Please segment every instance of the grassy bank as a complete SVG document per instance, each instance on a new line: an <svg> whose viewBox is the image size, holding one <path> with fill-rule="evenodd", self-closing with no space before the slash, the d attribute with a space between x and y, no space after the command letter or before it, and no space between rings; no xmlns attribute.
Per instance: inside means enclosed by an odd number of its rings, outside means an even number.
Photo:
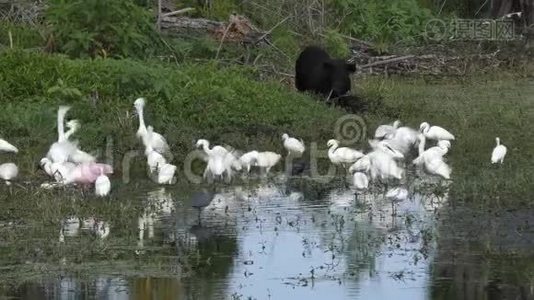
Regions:
<svg viewBox="0 0 534 300"><path fill-rule="evenodd" d="M21 168L21 178L36 176L35 165L56 138L55 119L58 104L68 104L74 107L67 117L80 119L83 127L76 135L83 149L102 154L107 141L112 140L114 164L120 175L122 157L129 151L141 148L135 136L137 123L132 104L137 97L146 97L147 104L146 121L168 139L175 157L174 161L182 170L184 157L192 150L195 139L205 138L215 143L226 143L242 150L259 149L283 152L280 136L285 132L303 138L307 143L316 142L320 150L324 149L327 140L334 137L334 124L344 112L323 105L283 84L262 81L254 69L243 67L223 67L216 63L167 65L157 62L142 62L130 60L73 60L62 57L15 51L4 53L0 59L0 97L3 109L1 135L22 149L18 155L5 156L2 160L13 159ZM459 79L444 79L379 77L363 79L356 82L358 92L376 98L383 98L383 108L364 115L367 136L371 136L377 125L393 121L396 116L405 124L417 128L423 120L450 129L457 138L448 157L453 169L453 187L451 198L483 203L489 201L521 203L528 202L534 171L530 165L534 140L528 135L528 121L534 117L534 100L531 80L507 76L500 79L494 75L490 77L467 77ZM491 166L489 160L497 135L510 150L503 166ZM352 147L367 148L365 139ZM141 157L138 164L141 168L145 162Z"/></svg>
<svg viewBox="0 0 534 300"><path fill-rule="evenodd" d="M4 53L0 60L3 67L0 73L0 98L5 111L1 114L2 136L16 145L22 150L16 158L21 164L23 174L32 173L33 164L42 157L53 140L57 139L55 120L57 106L61 104L73 105L67 117L80 119L83 128L75 135L80 141L82 148L88 151L103 151L108 136L113 139L114 159L118 164L127 151L139 148L139 143L134 135L137 129L137 119L133 114L133 101L138 97L145 97L147 101L146 121L167 138L179 166L198 138L205 138L214 143L226 143L243 150L252 148L281 151L281 134L285 132L301 137L307 141L322 140L331 136L334 122L342 113L311 100L309 96L297 93L278 83L256 81L254 70L238 67L222 67L216 64L185 64L177 66L166 66L156 63L143 63L127 60L71 60L60 57L18 52Z"/></svg>

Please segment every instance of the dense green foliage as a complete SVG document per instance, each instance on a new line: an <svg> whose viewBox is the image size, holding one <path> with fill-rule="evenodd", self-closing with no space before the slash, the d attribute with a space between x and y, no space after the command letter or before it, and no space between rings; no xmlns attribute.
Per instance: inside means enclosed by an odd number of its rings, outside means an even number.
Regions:
<svg viewBox="0 0 534 300"><path fill-rule="evenodd" d="M153 50L154 36L153 19L147 10L138 6L130 0L116 0L112 1L102 0L79 0L75 1L51 0L46 13L46 20L50 28L50 43L54 48L73 57L86 56L143 57L147 55L147 51Z"/></svg>
<svg viewBox="0 0 534 300"><path fill-rule="evenodd" d="M389 43L397 41L407 41L414 40L421 37L427 22L431 16L430 10L421 7L416 0L371 1L361 0L333 0L332 3L336 11L335 15L342 15L343 13L350 12L345 18L341 20L339 28L344 33L360 38L374 41L378 43Z"/></svg>

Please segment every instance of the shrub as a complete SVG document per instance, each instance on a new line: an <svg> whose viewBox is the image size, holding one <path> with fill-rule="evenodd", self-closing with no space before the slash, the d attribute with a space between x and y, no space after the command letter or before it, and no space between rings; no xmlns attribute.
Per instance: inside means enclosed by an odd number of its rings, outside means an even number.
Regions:
<svg viewBox="0 0 534 300"><path fill-rule="evenodd" d="M405 41L413 41L419 38L425 28L427 22L431 16L430 10L421 7L416 0L368 1L370 0L331 0L331 4L336 11L333 15L337 18L344 15L345 11L351 13L344 18L340 18L339 27L341 32L350 35L380 43L389 43L402 40Z"/></svg>
<svg viewBox="0 0 534 300"><path fill-rule="evenodd" d="M45 17L50 29L49 45L53 49L67 54L74 57L95 56L130 57L146 57L148 49L153 49L153 45L155 34L150 14L147 10L140 7L130 0L77 0L73 1L63 0L51 0Z"/></svg>

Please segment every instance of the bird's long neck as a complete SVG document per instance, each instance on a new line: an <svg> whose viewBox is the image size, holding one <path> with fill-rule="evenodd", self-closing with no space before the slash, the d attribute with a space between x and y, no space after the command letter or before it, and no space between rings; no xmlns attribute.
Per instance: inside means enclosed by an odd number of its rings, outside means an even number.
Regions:
<svg viewBox="0 0 534 300"><path fill-rule="evenodd" d="M204 142L202 145L204 151L209 155L212 153L212 150L209 149L209 142Z"/></svg>
<svg viewBox="0 0 534 300"><path fill-rule="evenodd" d="M328 154L333 154L338 147L338 145L334 143L334 144L331 145L328 152L330 153Z"/></svg>
<svg viewBox="0 0 534 300"><path fill-rule="evenodd" d="M145 123L144 118L143 106L138 106L140 107L136 107L137 113L138 113L139 123L139 127L138 131L146 132L146 127Z"/></svg>
<svg viewBox="0 0 534 300"><path fill-rule="evenodd" d="M64 141L65 139L64 124L64 120L65 114L63 111L59 111L61 112L58 112L57 119L58 137L58 142Z"/></svg>
<svg viewBox="0 0 534 300"><path fill-rule="evenodd" d="M419 134L418 139L419 139L418 154L421 155L425 150L426 139L424 135L423 134Z"/></svg>
<svg viewBox="0 0 534 300"><path fill-rule="evenodd" d="M500 144L500 139L498 138L496 138L496 145L499 146Z"/></svg>

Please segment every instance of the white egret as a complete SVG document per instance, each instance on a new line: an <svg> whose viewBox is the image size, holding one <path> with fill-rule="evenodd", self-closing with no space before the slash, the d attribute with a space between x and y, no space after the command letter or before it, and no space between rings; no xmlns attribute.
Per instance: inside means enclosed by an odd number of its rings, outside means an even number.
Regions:
<svg viewBox="0 0 534 300"><path fill-rule="evenodd" d="M174 176L177 168L176 166L168 163L165 163L159 167L157 180L159 184L172 184L176 181L175 180Z"/></svg>
<svg viewBox="0 0 534 300"><path fill-rule="evenodd" d="M8 186L9 185L11 184L10 181L18 176L18 171L19 173L18 167L13 163L4 163L0 165L0 178L4 180Z"/></svg>
<svg viewBox="0 0 534 300"><path fill-rule="evenodd" d="M391 124L381 125L376 128L375 133L374 137L377 139L390 138L394 135L394 134L396 130L400 125L401 124L400 120L396 120L390 125Z"/></svg>
<svg viewBox="0 0 534 300"><path fill-rule="evenodd" d="M343 165L344 168L346 165L354 163L365 155L361 152L347 147L339 147L339 143L336 139L331 139L326 143L329 148L328 152L328 156L331 162L336 165Z"/></svg>
<svg viewBox="0 0 534 300"><path fill-rule="evenodd" d="M258 153L260 152L253 150L242 155L239 159L242 165L242 166L246 168L247 172L250 172L251 167L255 165L256 165Z"/></svg>
<svg viewBox="0 0 534 300"><path fill-rule="evenodd" d="M223 160L226 173L227 177L227 181L230 181L233 175L234 171L241 171L243 166L239 158L238 152L234 150L229 150L229 148L226 150L228 151L226 155L224 155L224 160Z"/></svg>
<svg viewBox="0 0 534 300"><path fill-rule="evenodd" d="M430 126L430 124L426 122L424 122L420 124L420 132L426 137L424 138L435 140L453 140L455 139L454 135L450 133L450 132L443 128L438 126Z"/></svg>
<svg viewBox="0 0 534 300"><path fill-rule="evenodd" d="M144 114L145 98L139 98L135 100L134 105L138 116L139 122L139 126L136 135L139 138L143 139L143 137L147 135L147 128L145 124L144 118ZM170 153L170 148L165 138L160 134L156 132L153 132L153 137L151 142L153 149L161 154L166 154Z"/></svg>
<svg viewBox="0 0 534 300"><path fill-rule="evenodd" d="M39 164L42 170L44 170L49 176L53 177L54 175L52 169L52 162L49 158L45 157L41 159Z"/></svg>
<svg viewBox="0 0 534 300"><path fill-rule="evenodd" d="M507 151L507 147L501 144L500 142L500 138L498 137L496 137L496 147L493 149L491 159L491 163L493 164L498 163L498 162L502 164L506 155Z"/></svg>
<svg viewBox="0 0 534 300"><path fill-rule="evenodd" d="M379 179L386 180L390 178L402 179L404 171L401 167L399 167L393 156L386 152L378 150L369 153L370 165L370 174L372 179L381 178Z"/></svg>
<svg viewBox="0 0 534 300"><path fill-rule="evenodd" d="M153 130L152 126L148 126L147 133L142 137L145 148L145 154L147 158L147 163L151 172L154 173L158 168L158 167L163 165L167 163L166 159L164 158L162 154L156 151L153 147L153 139L155 135L153 134Z"/></svg>
<svg viewBox="0 0 534 300"><path fill-rule="evenodd" d="M64 120L66 113L70 110L71 106L59 106L57 113L57 123L58 137L57 142L53 143L49 149L47 156L53 163L60 163L68 161L69 155L71 152L75 151L74 147L71 143L66 143L65 139L64 124Z"/></svg>
<svg viewBox="0 0 534 300"><path fill-rule="evenodd" d="M95 189L95 194L100 197L103 197L108 195L110 191L111 187L111 183L109 179L105 174L100 174L102 175L98 176L96 180L94 185Z"/></svg>
<svg viewBox="0 0 534 300"><path fill-rule="evenodd" d="M451 169L446 162L442 159L436 158L434 158L429 161L426 161L424 165L425 166L425 170L432 175L435 175L440 176L445 179L450 179Z"/></svg>
<svg viewBox="0 0 534 300"><path fill-rule="evenodd" d="M395 130L393 134L386 138L385 141L394 149L400 152L405 156L409 154L411 150L418 146L420 147L421 143L421 138L423 135L416 130L409 127L403 126Z"/></svg>
<svg viewBox="0 0 534 300"><path fill-rule="evenodd" d="M371 165L371 163L369 155L365 155L354 163L349 169L349 172L353 173L356 172L369 172Z"/></svg>
<svg viewBox="0 0 534 300"><path fill-rule="evenodd" d="M71 142L67 140L64 130L64 120L66 113L70 110L70 106L60 106L57 113L58 141L52 144L48 152L46 157L54 163L61 163L69 161L76 163L87 163L96 161L95 157L83 151L78 148L77 142ZM72 122L70 126L73 126Z"/></svg>
<svg viewBox="0 0 534 300"><path fill-rule="evenodd" d="M4 139L0 139L0 151L9 152L18 153L18 148L11 144L5 140Z"/></svg>
<svg viewBox="0 0 534 300"><path fill-rule="evenodd" d="M259 168L264 168L266 173L269 173L270 169L276 165L280 160L282 156L280 154L273 152L269 151L266 151L262 152L258 152L256 159L256 166L261 167Z"/></svg>
<svg viewBox="0 0 534 300"><path fill-rule="evenodd" d="M434 159L443 159L444 155L447 154L451 146L451 143L447 140L440 140L437 145L426 150L420 155L415 159L414 158L413 163L416 165L421 165L425 163L427 163Z"/></svg>
<svg viewBox="0 0 534 300"><path fill-rule="evenodd" d="M393 148L389 142L385 140L380 141L376 140L369 140L368 142L371 147L376 151L380 151L384 153L385 153L395 159L404 159L404 154L401 152Z"/></svg>
<svg viewBox="0 0 534 300"><path fill-rule="evenodd" d="M305 146L303 141L301 139L300 141L295 138L289 136L289 135L285 133L282 135L283 145L288 152L288 155L295 154L300 156L305 150Z"/></svg>
<svg viewBox="0 0 534 300"><path fill-rule="evenodd" d="M361 172L355 172L353 175L353 183L354 187L358 190L364 190L368 188L369 180L366 174Z"/></svg>
<svg viewBox="0 0 534 300"><path fill-rule="evenodd" d="M222 178L225 172L232 168L228 165L228 161L231 161L232 159L228 157L229 151L223 147L218 145L213 147L211 150L209 147L209 142L204 139L199 139L196 144L196 147L202 147L203 151L208 155L208 162L203 177L209 179L218 178ZM226 175L231 176L231 173Z"/></svg>

